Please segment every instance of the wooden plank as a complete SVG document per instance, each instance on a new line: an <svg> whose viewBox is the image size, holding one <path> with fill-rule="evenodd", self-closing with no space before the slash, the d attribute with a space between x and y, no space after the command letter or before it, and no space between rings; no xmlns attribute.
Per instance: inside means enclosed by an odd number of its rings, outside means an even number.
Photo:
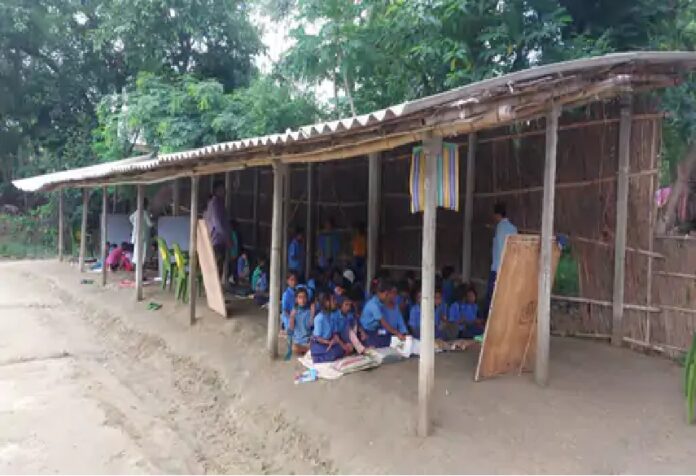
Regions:
<svg viewBox="0 0 696 476"><path fill-rule="evenodd" d="M475 175L476 134L472 133L468 135L465 192L465 200L463 220L463 240L462 263L462 281L469 282L471 275L472 230Z"/></svg>
<svg viewBox="0 0 696 476"><path fill-rule="evenodd" d="M306 218L306 234L305 272L308 279L313 266L314 248L314 235L313 231L314 225L313 221L314 193L314 170L315 164L311 163L307 165L306 172L307 183Z"/></svg>
<svg viewBox="0 0 696 476"><path fill-rule="evenodd" d="M521 368L529 369L534 359L536 348L535 342L538 295L538 281L539 261L541 238L535 235L512 235L507 238L503 251L496 285L494 291L489 315L475 376L476 381L498 375L517 371ZM552 274L554 276L560 255L558 246L552 246Z"/></svg>
<svg viewBox="0 0 696 476"><path fill-rule="evenodd" d="M442 152L442 137L433 137L423 141L426 163L426 173L424 185L425 203L423 215L422 248L421 329L419 365L419 388L418 433L422 438L429 435L431 427L431 417L432 395L434 384L434 360L435 356L434 337L434 312L436 241L436 230L437 158Z"/></svg>
<svg viewBox="0 0 696 476"><path fill-rule="evenodd" d="M135 267L135 292L137 301L143 301L143 270L145 258L145 254L146 247L143 246L142 240L144 197L144 185L137 185L137 196L135 232L135 236L134 253L137 257L137 261Z"/></svg>
<svg viewBox="0 0 696 476"><path fill-rule="evenodd" d="M63 262L64 244L64 194L62 188L58 192L58 260Z"/></svg>
<svg viewBox="0 0 696 476"><path fill-rule="evenodd" d="M104 185L102 188L102 203L101 226L101 258L102 262L101 281L102 286L106 286L107 278L107 270L106 259L110 251L107 247L107 218L108 196L107 189Z"/></svg>
<svg viewBox="0 0 696 476"><path fill-rule="evenodd" d="M175 178L172 182L172 216L176 216L178 214L180 207L180 193L181 189L179 179Z"/></svg>
<svg viewBox="0 0 696 476"><path fill-rule="evenodd" d="M291 173L289 164L288 166L282 168L282 184L283 188L282 197L282 221L281 230L282 242L281 257L281 274L283 277L287 275L288 269L287 267L288 263L287 252L288 252L290 228L290 199L291 195L290 182Z"/></svg>
<svg viewBox="0 0 696 476"><path fill-rule="evenodd" d="M254 249L258 259L258 248L259 224L258 216L259 198L260 196L259 191L259 187L260 173L258 168L254 168L253 175L253 191L252 214L253 225L252 232L252 241Z"/></svg>
<svg viewBox="0 0 696 476"><path fill-rule="evenodd" d="M272 224L271 239L270 274L269 301L267 323L267 349L271 359L277 358L278 354L278 337L280 313L281 261L282 254L280 249L282 240L282 189L283 175L287 166L283 164L273 163L273 170L274 173L273 180Z"/></svg>
<svg viewBox="0 0 696 476"><path fill-rule="evenodd" d="M368 213L367 236L367 252L366 275L366 289L369 289L369 284L376 275L379 240L379 232L380 222L382 170L381 157L379 153L373 153L369 155L368 170Z"/></svg>
<svg viewBox="0 0 696 476"><path fill-rule="evenodd" d="M199 176L192 176L191 181L190 206L189 241L189 271L194 277L197 273L198 265L198 259L197 246L192 245L197 242L197 233L198 229L197 225L198 215ZM188 279L189 290L189 309L190 325L195 324L196 318L197 283L197 279Z"/></svg>
<svg viewBox="0 0 696 476"><path fill-rule="evenodd" d="M87 220L87 216L89 205L89 190L85 188L83 191L83 204L81 222L80 245L78 263L78 265L80 272L84 272L84 268L86 248Z"/></svg>
<svg viewBox="0 0 696 476"><path fill-rule="evenodd" d="M226 318L227 313L223 290L217 266L208 226L204 219L199 219L197 233L197 251L205 289L206 293L208 307L215 312ZM190 270L190 279L192 280L196 278L195 270Z"/></svg>
<svg viewBox="0 0 696 476"><path fill-rule="evenodd" d="M630 153L632 99L630 95L624 95L622 99L619 132L619 158L617 182L616 215L614 266L612 327L612 345L617 346L622 345L623 329L623 307L625 287L625 272L629 184L628 180Z"/></svg>
<svg viewBox="0 0 696 476"><path fill-rule="evenodd" d="M555 270L553 262L553 236L555 197L556 163L558 136L558 122L561 107L554 105L548 113L546 121L546 139L543 204L542 213L541 240L538 273L538 291L536 311L536 343L535 380L538 385L547 385L548 377L550 346L550 299Z"/></svg>

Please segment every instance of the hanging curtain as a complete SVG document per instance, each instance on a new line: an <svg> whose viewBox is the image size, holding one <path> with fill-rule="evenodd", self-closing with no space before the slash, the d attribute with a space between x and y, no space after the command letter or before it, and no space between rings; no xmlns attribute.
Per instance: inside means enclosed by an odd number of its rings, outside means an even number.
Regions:
<svg viewBox="0 0 696 476"><path fill-rule="evenodd" d="M459 211L459 153L457 144L443 143L443 151L437 158L437 195L436 206L456 211ZM410 199L410 208L412 213L423 211L425 204L424 183L425 185L426 164L424 151L422 146L416 146L412 152L409 183Z"/></svg>

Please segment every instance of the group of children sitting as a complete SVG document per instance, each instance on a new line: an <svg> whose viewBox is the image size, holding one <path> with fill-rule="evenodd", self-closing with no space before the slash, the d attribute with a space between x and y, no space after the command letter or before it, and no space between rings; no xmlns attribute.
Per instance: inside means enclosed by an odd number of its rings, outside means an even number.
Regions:
<svg viewBox="0 0 696 476"><path fill-rule="evenodd" d="M386 274L374 279L367 293L362 289L352 270L346 269L342 275L335 269L331 277L313 275L306 283L300 284L296 272L289 272L281 303L281 326L291 342L294 353L303 354L310 350L314 362L330 362L355 352L361 354L368 348L389 347L393 336L403 341L409 334L419 340L421 328L421 297L420 284L413 273L407 273L402 281L395 285ZM455 285L450 268L445 268L437 281L434 304L435 310L434 330L436 338L446 340L475 337L483 333L485 325L485 316L480 315L475 288L469 285Z"/></svg>
<svg viewBox="0 0 696 476"><path fill-rule="evenodd" d="M131 271L134 269L132 260L133 252L133 244L127 242L123 242L119 245L107 243L106 244L108 252L105 264L109 270L114 271L120 270Z"/></svg>

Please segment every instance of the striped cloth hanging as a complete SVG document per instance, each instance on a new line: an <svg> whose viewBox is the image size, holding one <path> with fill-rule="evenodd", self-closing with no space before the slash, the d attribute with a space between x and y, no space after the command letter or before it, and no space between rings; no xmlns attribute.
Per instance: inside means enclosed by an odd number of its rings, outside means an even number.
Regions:
<svg viewBox="0 0 696 476"><path fill-rule="evenodd" d="M459 153L457 145L443 142L443 152L437 156L437 206L455 211L459 211ZM423 211L425 204L425 195L424 191L426 168L425 154L422 145L413 148L411 160L409 184L410 198L410 208L412 213Z"/></svg>

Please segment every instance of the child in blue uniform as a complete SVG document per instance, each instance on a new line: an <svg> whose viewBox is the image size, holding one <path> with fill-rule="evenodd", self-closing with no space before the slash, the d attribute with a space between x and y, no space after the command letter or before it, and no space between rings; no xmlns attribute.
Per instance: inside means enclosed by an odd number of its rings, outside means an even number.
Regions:
<svg viewBox="0 0 696 476"><path fill-rule="evenodd" d="M407 309L408 304L403 296L401 296L396 286L392 286L389 292L387 301L384 305L385 318L390 325L400 333L405 335L409 333L404 320L402 309Z"/></svg>
<svg viewBox="0 0 696 476"><path fill-rule="evenodd" d="M376 294L371 297L365 304L360 317L360 325L366 334L363 342L366 346L373 347L388 347L391 342L391 335L397 336L400 340L405 340L405 332L402 332L390 324L385 311L385 305L388 301L390 292L393 288L391 284L381 279L376 287Z"/></svg>
<svg viewBox="0 0 696 476"><path fill-rule="evenodd" d="M295 290L298 280L295 272L292 271L288 273L286 282L287 286L282 296L281 303L281 318L282 328L286 331L289 327L289 316L295 304Z"/></svg>
<svg viewBox="0 0 696 476"><path fill-rule="evenodd" d="M476 302L477 297L475 289L472 287L460 290L461 299L457 302L452 304L449 311L448 321L459 324L459 337L464 338L472 338L482 334L484 329L484 324L478 318L478 306Z"/></svg>
<svg viewBox="0 0 696 476"><path fill-rule="evenodd" d="M336 301L332 298L331 294L323 293L318 296L318 302L320 305L320 311L314 319L314 328L310 346L313 363L331 362L336 360L353 351L353 346L349 343L347 338L344 340L336 330L340 328L341 334L347 327L347 321L343 321L343 316L338 316L335 314L341 312L334 309Z"/></svg>
<svg viewBox="0 0 696 476"><path fill-rule="evenodd" d="M434 321L435 329L435 338L441 338L441 325L447 318L447 305L442 302L442 292L438 287L435 291L434 299L435 301L435 317ZM421 308L421 292L416 290L416 303L411 307L408 324L412 335L416 338L420 340Z"/></svg>
<svg viewBox="0 0 696 476"><path fill-rule="evenodd" d="M308 304L308 297L306 288L299 288L296 292L296 303L289 315L289 321L288 334L292 336L293 346L293 353L303 355L309 350L310 342L310 338L312 331L312 316L310 308Z"/></svg>

